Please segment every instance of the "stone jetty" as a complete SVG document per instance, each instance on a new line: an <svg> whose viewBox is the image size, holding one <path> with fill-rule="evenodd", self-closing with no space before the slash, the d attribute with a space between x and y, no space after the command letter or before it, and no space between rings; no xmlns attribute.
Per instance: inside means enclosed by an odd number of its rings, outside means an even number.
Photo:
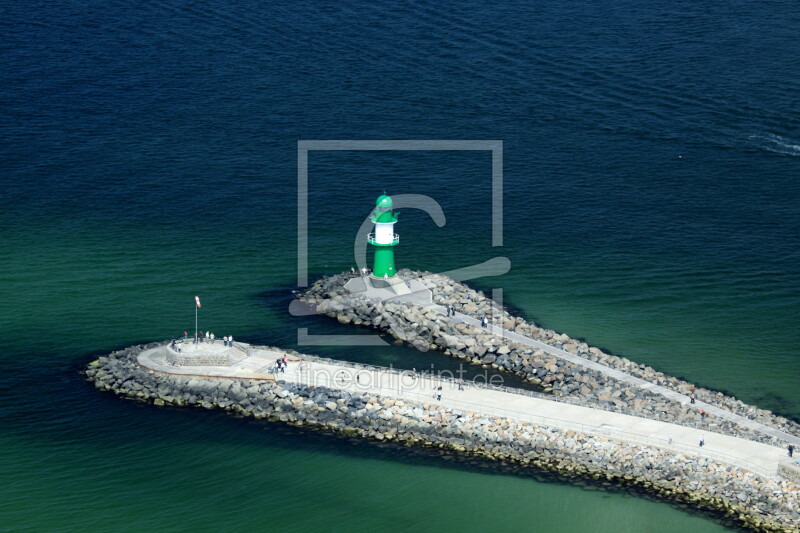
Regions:
<svg viewBox="0 0 800 533"><path fill-rule="evenodd" d="M516 317L480 292L443 275L405 270L398 272L410 291L403 298L375 298L357 290L359 275L346 273L320 279L295 302L307 312L327 315L345 324L371 328L424 351L439 352L474 365L514 375L533 384L538 391L483 386L410 373L412 384L404 383L402 372L319 358L289 350L236 343L234 347L213 345L175 346L159 343L127 348L90 363L85 375L98 389L161 406L189 406L230 411L235 414L402 445L431 447L522 469L548 470L566 476L639 487L651 494L706 510L758 531L800 531L800 466L784 457L787 443L800 444L800 425L716 391L705 389ZM284 356L289 359L290 371L279 372L274 363ZM709 443L700 447L697 436Z"/></svg>
<svg viewBox="0 0 800 533"><path fill-rule="evenodd" d="M349 273L325 277L297 297L315 312L335 318L341 323L373 328L424 351L435 350L476 365L486 366L512 374L539 386L560 401L610 409L634 415L688 425L702 426L717 431L783 447L789 443L800 444L800 424L743 402L717 391L710 390L659 372L651 367L609 354L595 347L514 316L482 293L443 275L419 271L403 270L397 273L403 278L423 283L432 293L432 305L419 305L411 302L377 301L347 290L344 285L356 276ZM484 328L473 322L484 318L497 328ZM519 342L519 336L540 343L539 348ZM517 336L517 340L494 333L500 329ZM455 309L457 317L446 316L447 307ZM554 354L559 352L572 356L569 360ZM667 395L653 391L657 389L675 392ZM688 401L692 394L698 403L693 405ZM631 381L645 382L645 386L632 385ZM700 410L701 405L707 406L703 415Z"/></svg>
<svg viewBox="0 0 800 533"><path fill-rule="evenodd" d="M166 343L155 343L119 350L90 363L85 375L98 389L161 406L194 406L209 409L223 409L235 414L408 446L432 447L519 468L553 471L568 476L637 487L659 497L680 502L727 517L737 523L757 531L800 531L800 485L775 475L762 474L713 458L664 446L618 439L614 432L599 434L590 427L571 429L482 412L480 408L460 408L449 405L448 398L423 397L412 401L404 391L381 388L379 393L361 388L360 374L387 374L386 369L323 360L289 350L239 345L248 357L216 366L177 365L169 361ZM285 355L293 372L276 374L272 362ZM315 368L334 368L320 380L309 372ZM770 448L753 442L750 446ZM343 380L345 369L351 377Z"/></svg>

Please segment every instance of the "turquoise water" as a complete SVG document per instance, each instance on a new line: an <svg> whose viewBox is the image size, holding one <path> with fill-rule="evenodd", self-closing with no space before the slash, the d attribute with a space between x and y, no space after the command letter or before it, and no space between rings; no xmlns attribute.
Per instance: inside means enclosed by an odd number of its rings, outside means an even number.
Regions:
<svg viewBox="0 0 800 533"><path fill-rule="evenodd" d="M565 484L549 477L522 477L418 454L194 410L148 408L93 391L77 372L92 356L135 343L168 338L194 328L193 296L201 296L200 328L254 342L296 347L298 327L312 334L357 333L325 318L289 316L287 306L296 288L296 142L301 139L499 139L504 141L504 247L491 248L491 161L485 152L316 152L309 157L310 279L351 268L354 235L378 194L425 194L440 202L448 222L440 229L420 211L404 210L398 224L397 266L443 271L506 255L513 267L504 277L473 280L480 289L504 288L505 302L531 320L625 356L800 420L800 367L796 347L800 302L798 175L800 127L796 112L798 13L791 1L767 5L735 2L717 6L678 2L663 7L638 3L531 6L520 2L489 6L448 3L312 5L153 2L8 5L0 22L6 46L0 49L0 206L0 458L4 482L0 491L0 530L381 530L723 531L712 519L631 494ZM454 364L438 355L394 346L383 348L313 347L319 355L406 367Z"/></svg>

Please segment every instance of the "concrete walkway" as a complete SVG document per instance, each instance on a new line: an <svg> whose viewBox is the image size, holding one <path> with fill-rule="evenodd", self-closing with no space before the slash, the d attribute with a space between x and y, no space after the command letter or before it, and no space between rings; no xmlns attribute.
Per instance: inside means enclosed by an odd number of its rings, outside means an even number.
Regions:
<svg viewBox="0 0 800 533"><path fill-rule="evenodd" d="M686 405L690 404L690 398L673 390L663 387L626 373L579 356L545 343L497 326L490 325L486 330L495 335L504 337L514 342L540 349L546 353L573 363L602 373L612 378L661 395ZM697 400L694 404L698 410L703 409L710 414L733 422L771 436L776 437L800 447L800 437L795 436L731 412L716 406ZM454 318L458 321L477 327L481 327L479 320L456 311ZM436 305L432 308L442 315L446 315L446 309L442 306Z"/></svg>
<svg viewBox="0 0 800 533"><path fill-rule="evenodd" d="M702 456L741 467L763 476L775 476L778 462L785 456L784 450L748 440L705 431L705 447L698 446L703 430L598 409L573 405L520 394L478 387L468 383L461 389L455 382L405 371L355 365L312 358L291 360L285 373L274 375L269 372L280 353L263 349L249 348L249 357L229 367L176 367L166 362L166 348L160 347L140 353L138 360L142 366L164 373L208 377L281 380L290 383L321 386L361 393L365 392L492 416L496 416L563 429L578 431L622 441L657 446L684 455ZM441 386L441 400L436 399Z"/></svg>

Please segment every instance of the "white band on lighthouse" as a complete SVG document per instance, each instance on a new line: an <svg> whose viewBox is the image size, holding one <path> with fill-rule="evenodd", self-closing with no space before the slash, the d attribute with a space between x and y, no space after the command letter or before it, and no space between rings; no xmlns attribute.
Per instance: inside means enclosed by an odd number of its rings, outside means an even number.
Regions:
<svg viewBox="0 0 800 533"><path fill-rule="evenodd" d="M392 244L394 237L394 233L393 229L394 223L375 223L375 242L378 244Z"/></svg>

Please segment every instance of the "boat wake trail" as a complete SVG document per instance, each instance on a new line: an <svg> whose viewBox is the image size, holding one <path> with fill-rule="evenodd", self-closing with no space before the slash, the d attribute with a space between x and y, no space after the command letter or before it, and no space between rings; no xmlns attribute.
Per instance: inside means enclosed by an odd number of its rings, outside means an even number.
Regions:
<svg viewBox="0 0 800 533"><path fill-rule="evenodd" d="M749 139L753 140L760 148L777 153L794 156L800 156L800 143L775 134L768 133L764 134L751 135Z"/></svg>

